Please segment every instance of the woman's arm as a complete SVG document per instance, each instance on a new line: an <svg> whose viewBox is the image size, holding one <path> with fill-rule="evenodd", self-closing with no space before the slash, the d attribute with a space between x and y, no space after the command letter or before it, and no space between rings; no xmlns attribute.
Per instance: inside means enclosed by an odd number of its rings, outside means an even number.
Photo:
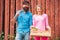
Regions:
<svg viewBox="0 0 60 40"><path fill-rule="evenodd" d="M45 20L45 25L47 30L51 30L51 29L48 22L48 15L46 13Z"/></svg>

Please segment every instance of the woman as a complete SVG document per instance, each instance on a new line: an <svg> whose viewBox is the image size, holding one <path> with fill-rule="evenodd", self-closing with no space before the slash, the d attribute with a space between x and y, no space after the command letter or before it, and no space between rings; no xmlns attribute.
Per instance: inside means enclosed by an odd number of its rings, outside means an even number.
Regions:
<svg viewBox="0 0 60 40"><path fill-rule="evenodd" d="M33 17L33 27L37 28L38 30L45 31L46 29L50 31L50 28L48 22L48 18L47 14L44 14L41 6L39 5L38 4L36 8L37 10L37 14L34 14ZM48 40L48 37L46 37L34 36L34 40L41 40L39 39L44 40Z"/></svg>

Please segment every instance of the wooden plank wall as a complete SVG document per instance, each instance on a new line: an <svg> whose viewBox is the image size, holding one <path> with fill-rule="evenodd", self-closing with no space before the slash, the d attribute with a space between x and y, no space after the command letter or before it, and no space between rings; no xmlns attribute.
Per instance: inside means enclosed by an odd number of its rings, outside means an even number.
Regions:
<svg viewBox="0 0 60 40"><path fill-rule="evenodd" d="M54 40L58 37L60 37L60 0L27 0L30 2L31 6L30 5L30 10L33 14L37 13L36 8L37 3L38 4L42 5L43 10L43 14L44 13L48 14L49 24L51 28L52 33L51 31L52 35L50 39L50 40ZM0 34L3 34L2 33L2 29L4 33L4 40L9 40L7 39L12 40L13 40L14 32L14 27L15 29L14 24L12 25L10 21L13 17L15 15L16 11L20 10L22 7L22 2L25 0L0 0ZM8 38L8 35L10 35L10 38ZM3 25L4 25L4 26L3 27ZM0 35L0 36L1 36L2 35Z"/></svg>

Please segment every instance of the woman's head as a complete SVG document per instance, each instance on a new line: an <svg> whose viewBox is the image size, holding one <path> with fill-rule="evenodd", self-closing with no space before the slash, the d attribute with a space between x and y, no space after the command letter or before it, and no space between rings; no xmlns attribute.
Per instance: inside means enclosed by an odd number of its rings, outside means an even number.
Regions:
<svg viewBox="0 0 60 40"><path fill-rule="evenodd" d="M42 12L42 6L41 5L37 5L36 8L37 12Z"/></svg>

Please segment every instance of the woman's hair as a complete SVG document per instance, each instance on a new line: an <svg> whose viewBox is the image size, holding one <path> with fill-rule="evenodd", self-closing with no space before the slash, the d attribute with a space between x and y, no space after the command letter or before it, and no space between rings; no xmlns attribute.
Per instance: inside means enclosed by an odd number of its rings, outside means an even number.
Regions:
<svg viewBox="0 0 60 40"><path fill-rule="evenodd" d="M36 12L37 10L37 8L38 6L43 13L42 5L38 4L37 4L35 8ZM35 14L36 14L36 13L35 12Z"/></svg>
<svg viewBox="0 0 60 40"><path fill-rule="evenodd" d="M42 7L39 3L36 7L37 10L37 6L38 8L39 6L42 11Z"/></svg>

